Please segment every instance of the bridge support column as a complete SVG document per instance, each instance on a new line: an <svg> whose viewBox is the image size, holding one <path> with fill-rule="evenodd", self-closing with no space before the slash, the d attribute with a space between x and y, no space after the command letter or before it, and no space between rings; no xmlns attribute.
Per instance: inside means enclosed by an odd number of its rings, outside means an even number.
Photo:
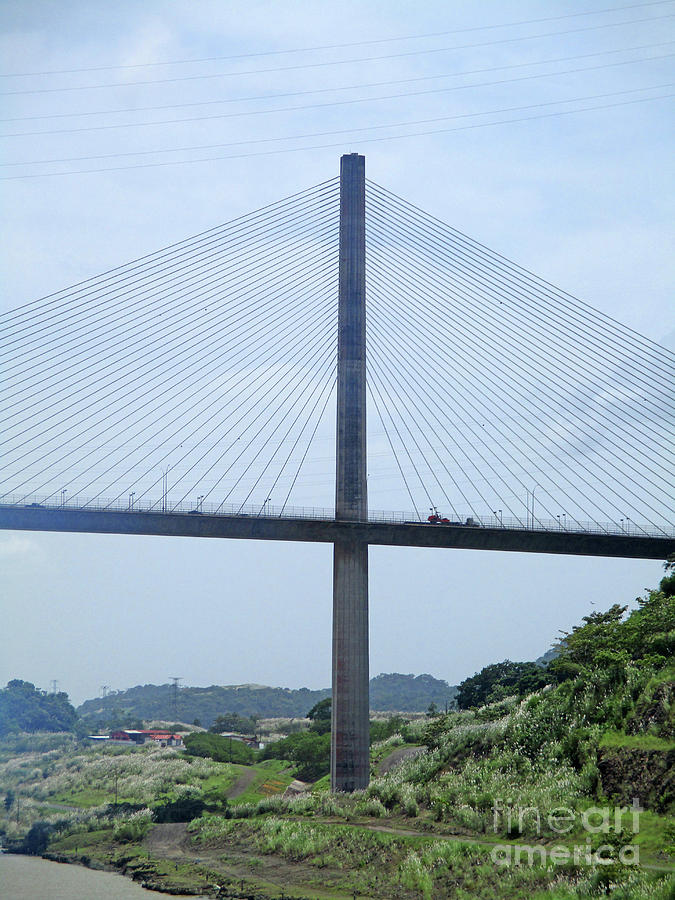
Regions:
<svg viewBox="0 0 675 900"><path fill-rule="evenodd" d="M365 158L355 153L341 157L337 426L336 463L336 520L365 521L367 517L366 428L366 321L365 298ZM332 791L350 791L366 788L369 779L368 544L364 541L343 541L334 544L331 787Z"/></svg>

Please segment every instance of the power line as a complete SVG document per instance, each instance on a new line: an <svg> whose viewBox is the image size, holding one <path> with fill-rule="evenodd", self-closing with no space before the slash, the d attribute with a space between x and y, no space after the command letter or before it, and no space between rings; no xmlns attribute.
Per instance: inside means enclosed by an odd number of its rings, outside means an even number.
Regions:
<svg viewBox="0 0 675 900"><path fill-rule="evenodd" d="M392 54L299 64L288 66L246 70L236 72L216 73L184 76L146 81L128 81L99 84L1 92L0 96L11 96L75 92L98 89L157 85L202 80L303 70L314 70L334 66L349 65L354 63L371 62L430 55L438 53L500 45L551 37L557 38L565 35L590 32L614 27L631 26L648 22L655 22L665 19L673 18L674 14L663 15L623 21L539 34L505 38L493 41L401 52Z"/></svg>
<svg viewBox="0 0 675 900"><path fill-rule="evenodd" d="M512 79L500 79L492 81L383 95L376 97L364 97L250 111L152 121L118 123L37 131L11 132L0 136L0 138L70 134L131 128L159 126L275 114L275 113L299 111L420 96L490 86L495 86L542 78L547 78L671 58L673 54L659 55L553 72L536 73ZM160 109L247 102L258 100L276 100L281 97L296 96L410 83L415 83L443 78L453 78L494 71L517 69L556 62L608 55L632 50L647 49L673 45L673 40L618 50L604 51L550 60L522 63L442 74L340 87L239 98L232 98L162 107L145 107L96 113L88 112L68 114L59 114L59 117L85 116ZM56 117L52 115L0 121L23 121Z"/></svg>
<svg viewBox="0 0 675 900"><path fill-rule="evenodd" d="M243 153L204 157L195 159L133 164L128 166L117 166L66 172L46 173L0 177L0 181L19 180L56 177L162 167L266 156L331 149L344 146L344 141L331 143L289 148L280 148ZM651 97L634 99L567 110L532 115L481 123L475 123L449 128L425 130L401 134L395 134L384 137L359 137L360 143L380 143L417 137L451 133L508 124L517 124L554 117L611 109L641 103L672 98L675 94L667 93Z"/></svg>
<svg viewBox="0 0 675 900"><path fill-rule="evenodd" d="M123 65L112 65L32 72L0 73L0 77L28 77L85 72L123 70L216 61L223 61L298 53L315 52L359 46L375 45L406 40L413 40L486 30L542 23L586 16L659 6L672 2L672 0L654 0L650 2L571 13L557 16L478 26L451 30L342 43L275 50L271 50L232 55L182 59Z"/></svg>

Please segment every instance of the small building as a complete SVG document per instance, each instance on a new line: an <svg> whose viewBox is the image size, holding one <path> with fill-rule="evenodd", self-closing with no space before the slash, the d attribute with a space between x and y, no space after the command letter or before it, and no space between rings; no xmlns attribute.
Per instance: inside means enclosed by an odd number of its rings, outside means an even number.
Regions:
<svg viewBox="0 0 675 900"><path fill-rule="evenodd" d="M163 747L183 747L183 741L181 735L175 734L164 730L152 729L146 730L124 729L118 729L110 733L109 740L119 742L127 742L141 745L149 741L153 741Z"/></svg>
<svg viewBox="0 0 675 900"><path fill-rule="evenodd" d="M235 740L241 742L253 749L264 749L265 744L258 741L256 737L245 736L239 733L224 732L220 735L226 739Z"/></svg>

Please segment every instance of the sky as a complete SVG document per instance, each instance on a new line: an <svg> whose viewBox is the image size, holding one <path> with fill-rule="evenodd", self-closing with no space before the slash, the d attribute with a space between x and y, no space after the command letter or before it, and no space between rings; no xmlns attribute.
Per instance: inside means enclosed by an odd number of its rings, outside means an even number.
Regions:
<svg viewBox="0 0 675 900"><path fill-rule="evenodd" d="M0 10L2 119L0 123L3 281L0 310L10 309L331 178L343 152L365 153L368 177L654 341L675 350L672 235L675 2L597 5L574 2L397 3L133 2L100 5L5 0ZM331 547L318 545L0 532L4 642L0 683L18 676L48 689L53 678L77 702L100 694L102 684L115 689L179 677L191 685L246 683L318 688L330 684ZM374 547L370 550L371 672L427 672L455 684L491 661L536 658L583 616L616 602L628 603L661 578L660 562Z"/></svg>

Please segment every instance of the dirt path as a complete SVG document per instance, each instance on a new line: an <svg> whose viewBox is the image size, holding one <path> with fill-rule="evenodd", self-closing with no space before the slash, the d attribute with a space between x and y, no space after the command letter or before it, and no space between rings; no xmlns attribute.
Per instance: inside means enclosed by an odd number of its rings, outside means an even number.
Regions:
<svg viewBox="0 0 675 900"><path fill-rule="evenodd" d="M424 747L408 747L404 746L396 749L379 763L378 768L378 774L384 774L395 768L407 759L413 758L426 751Z"/></svg>
<svg viewBox="0 0 675 900"><path fill-rule="evenodd" d="M240 776L230 789L225 793L228 800L234 799L242 795L260 773L253 768L249 768Z"/></svg>
<svg viewBox="0 0 675 900"><path fill-rule="evenodd" d="M167 823L158 824L151 828L144 842L148 850L159 857L173 858L182 855L189 845L189 840L186 823Z"/></svg>
<svg viewBox="0 0 675 900"><path fill-rule="evenodd" d="M295 898L308 900L353 900L353 892L344 893L338 886L343 876L341 870L325 866L319 873L316 867L270 855L260 855L252 848L247 850L227 844L217 848L193 847L186 823L155 824L145 839L144 844L153 856L179 863L207 864L209 868L229 877L242 880L242 887L254 885L288 900ZM360 892L359 900L375 900L374 896Z"/></svg>

